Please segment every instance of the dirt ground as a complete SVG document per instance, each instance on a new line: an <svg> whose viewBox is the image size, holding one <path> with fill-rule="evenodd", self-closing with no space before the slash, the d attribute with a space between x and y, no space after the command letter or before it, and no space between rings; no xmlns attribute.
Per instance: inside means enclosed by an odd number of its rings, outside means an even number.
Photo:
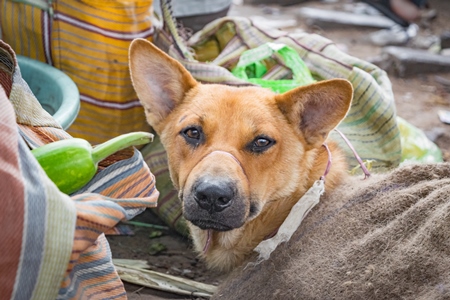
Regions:
<svg viewBox="0 0 450 300"><path fill-rule="evenodd" d="M153 270L202 282L217 285L223 280L224 276L207 270L203 264L192 251L189 241L171 230L157 230L141 227L132 226L135 235L129 236L108 236L114 258L142 259L148 261ZM423 74L419 73L409 78L400 78L390 75L396 102L397 114L421 129L441 148L445 161L450 161L450 126L441 122L438 117L438 110L450 110L450 73L440 74ZM303 6L344 10L355 4L349 0L329 1L310 1L287 7L283 7L276 5L252 5L235 4L230 11L230 15L265 17L268 20L296 20L296 25L289 24L284 30L301 30L318 33L332 40L351 55L371 61L381 53L382 49L369 43L367 36L377 29L367 29L343 27L338 26L331 28L308 27L305 23L296 16L296 11ZM437 18L433 20L427 25L422 24L419 32L421 37L427 38L433 35L438 36L445 31L450 31L450 0L429 0L431 7L437 11ZM173 294L161 292L151 289L130 284L126 284L129 299L192 299ZM135 219L151 224L165 225L150 211L146 211ZM159 238L151 236L162 234Z"/></svg>

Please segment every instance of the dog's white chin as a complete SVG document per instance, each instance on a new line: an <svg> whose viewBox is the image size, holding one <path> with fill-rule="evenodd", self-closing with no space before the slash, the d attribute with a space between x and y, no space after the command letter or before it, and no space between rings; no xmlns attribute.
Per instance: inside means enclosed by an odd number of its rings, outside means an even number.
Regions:
<svg viewBox="0 0 450 300"><path fill-rule="evenodd" d="M239 241L242 235L243 231L242 227L225 232L222 232L218 233L218 241L221 246L227 249L230 249L234 247Z"/></svg>
<svg viewBox="0 0 450 300"><path fill-rule="evenodd" d="M234 229L229 231L216 231L209 229L203 230L189 222L188 222L195 247L196 251L202 253L203 255L207 255L207 252L213 248L231 249L239 242L241 235L242 237L243 227ZM213 240L213 234L215 238L213 242Z"/></svg>

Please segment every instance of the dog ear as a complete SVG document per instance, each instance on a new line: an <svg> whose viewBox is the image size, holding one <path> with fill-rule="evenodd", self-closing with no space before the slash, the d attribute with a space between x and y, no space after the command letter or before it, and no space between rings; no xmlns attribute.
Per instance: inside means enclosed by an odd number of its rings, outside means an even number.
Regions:
<svg viewBox="0 0 450 300"><path fill-rule="evenodd" d="M349 81L342 79L333 79L331 80L323 81L309 85L300 87L276 96L277 105L282 112L293 125L302 132L308 145L308 149L321 146L328 136L329 132L335 128L346 115L350 107L353 95L353 88Z"/></svg>
<svg viewBox="0 0 450 300"><path fill-rule="evenodd" d="M146 112L147 120L152 127L157 128L159 123L166 118L176 105L182 101L186 93L198 83L192 76L179 62L172 58L145 39L136 39L130 44L129 55L129 64L133 86L141 103L144 107Z"/></svg>

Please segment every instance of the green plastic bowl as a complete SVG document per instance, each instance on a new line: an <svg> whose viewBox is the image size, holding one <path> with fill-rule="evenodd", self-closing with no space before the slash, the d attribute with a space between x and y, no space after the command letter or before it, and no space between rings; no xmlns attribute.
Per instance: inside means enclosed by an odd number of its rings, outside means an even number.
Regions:
<svg viewBox="0 0 450 300"><path fill-rule="evenodd" d="M63 72L45 63L23 56L17 55L19 65L22 77L27 83L31 90L45 110L66 130L74 121L79 113L80 105L80 98L78 89L74 82Z"/></svg>

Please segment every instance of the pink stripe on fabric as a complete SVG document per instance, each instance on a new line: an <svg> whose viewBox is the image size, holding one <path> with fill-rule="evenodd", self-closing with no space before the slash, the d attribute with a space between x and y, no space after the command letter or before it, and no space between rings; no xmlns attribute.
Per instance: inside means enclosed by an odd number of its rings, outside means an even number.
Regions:
<svg viewBox="0 0 450 300"><path fill-rule="evenodd" d="M58 11L55 15L55 19L60 20L67 23L77 27L82 28L85 30L99 34L108 37L120 40L132 40L136 38L147 38L154 34L154 30L153 26L148 29L137 32L125 32L115 31L108 29L101 28L97 26L78 19L72 16L66 15Z"/></svg>
<svg viewBox="0 0 450 300"><path fill-rule="evenodd" d="M52 20L53 19L49 18L49 13L45 11L42 11L41 14L42 34L44 47L44 51L46 59L46 63L52 65L53 67L53 63L51 49L51 40L52 24Z"/></svg>
<svg viewBox="0 0 450 300"><path fill-rule="evenodd" d="M140 100L133 100L123 103L119 103L115 102L96 99L92 97L88 96L84 94L80 94L80 100L87 103L100 107L111 108L121 110L125 110L136 107L140 107L142 106L139 101Z"/></svg>
<svg viewBox="0 0 450 300"><path fill-rule="evenodd" d="M1 190L0 203L2 208L0 211L0 227L3 233L0 236L0 271L0 295L6 299L10 299L12 296L20 261L23 234L24 218L24 184L21 175L19 160L18 143L18 134L14 111L12 106L8 99L2 86L0 86L0 119L0 179L0 192Z"/></svg>

